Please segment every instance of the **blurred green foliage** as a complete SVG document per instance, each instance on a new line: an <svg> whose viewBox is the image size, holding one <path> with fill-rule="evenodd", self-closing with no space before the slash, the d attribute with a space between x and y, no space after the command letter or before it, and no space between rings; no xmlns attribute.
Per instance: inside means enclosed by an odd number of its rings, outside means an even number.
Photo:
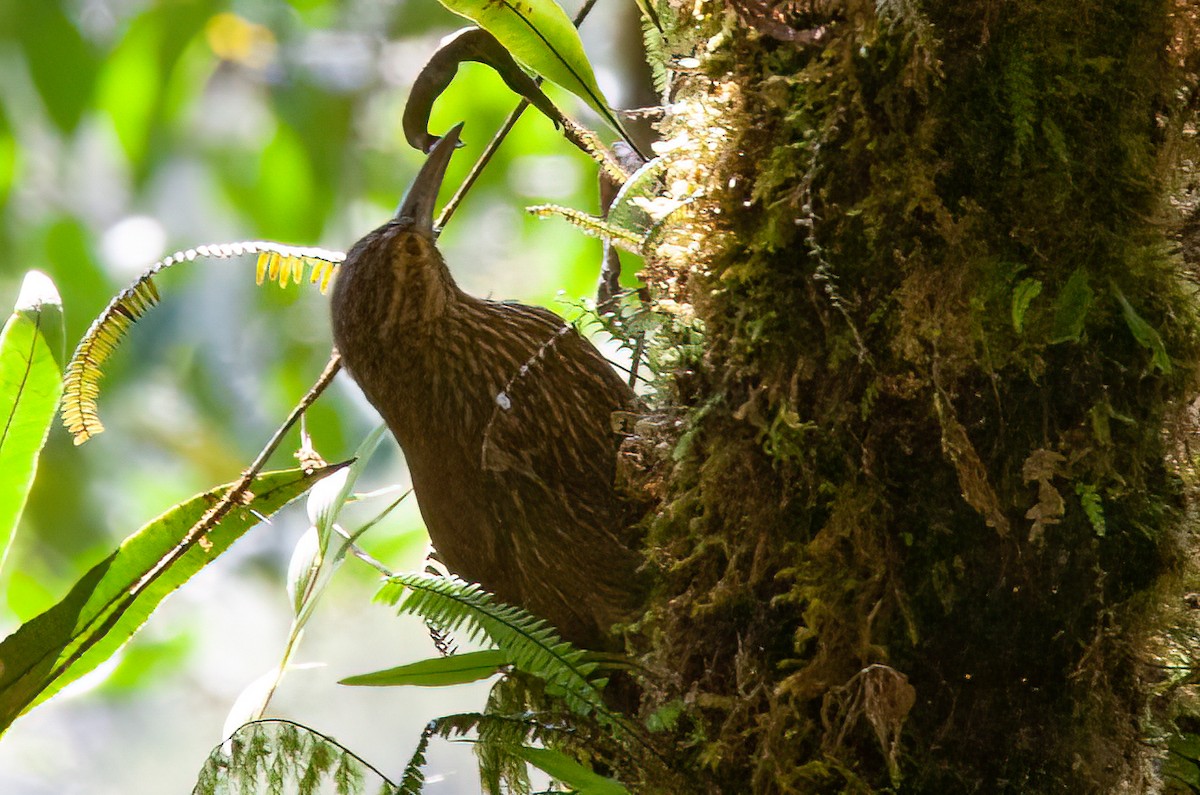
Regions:
<svg viewBox="0 0 1200 795"><path fill-rule="evenodd" d="M268 0L0 0L0 293L0 305L11 306L23 274L32 267L47 271L62 292L68 350L117 291L160 257L200 244L260 239L343 250L390 215L423 156L405 145L400 118L410 83L440 38L464 23L432 0ZM109 432L77 449L61 426L53 427L8 566L0 577L0 637L47 608L84 572L144 521L186 497L237 476L320 372L330 348L326 299L311 288L254 287L253 256L240 261L191 263L174 269L159 281L164 301L137 324L107 367L99 406ZM443 252L465 290L554 306L559 290L573 298L592 293L601 246L559 222L539 222L522 207L548 201L596 211L594 165L566 144L545 118L525 115L442 237ZM482 66L467 65L434 109L430 129L436 134L465 119L464 147L447 174L447 197L517 100L497 77ZM200 652L187 626L136 638L103 685L110 698L137 696L153 678L175 674ZM347 458L378 418L344 375L306 417L316 447L329 461ZM411 500L365 542L374 554L400 565L418 558L425 536ZM289 541L276 537L237 561L222 559L217 567L281 585ZM393 445L366 477L366 488L407 480ZM286 468L299 439L294 435L270 466ZM549 89L559 108L579 109L571 94Z"/></svg>
<svg viewBox="0 0 1200 795"><path fill-rule="evenodd" d="M462 22L431 0L387 4L361 1L219 2L212 0L10 0L0 4L0 262L0 296L11 302L25 269L46 269L62 290L70 347L119 288L162 255L204 243L258 238L343 249L387 217L422 157L404 144L399 122L408 85L439 39ZM329 347L325 298L308 289L255 288L249 258L241 262L185 265L162 279L163 303L138 324L106 372L101 406L110 431L77 451L61 428L53 429L15 553L19 563L0 585L8 606L0 614L0 631L41 611L81 570L147 517L189 494L236 475L319 371ZM467 290L552 304L559 289L574 297L590 293L600 246L561 225L527 218L522 206L547 200L595 210L593 168L541 118L524 118L442 238L448 260ZM465 119L467 147L456 158L447 181L451 188L516 101L499 79L482 67L467 67L434 109L433 132ZM320 451L331 460L347 456L372 423L370 412L347 381L311 411L308 426ZM559 91L555 101L572 108L570 97Z"/></svg>

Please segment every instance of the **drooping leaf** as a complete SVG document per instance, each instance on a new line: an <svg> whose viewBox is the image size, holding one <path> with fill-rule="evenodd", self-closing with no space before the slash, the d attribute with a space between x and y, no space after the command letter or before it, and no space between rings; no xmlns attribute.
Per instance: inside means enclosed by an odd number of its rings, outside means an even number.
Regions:
<svg viewBox="0 0 1200 795"><path fill-rule="evenodd" d="M600 89L575 27L555 0L440 0L448 9L471 20L492 34L514 58L530 69L580 97L617 130L621 129Z"/></svg>
<svg viewBox="0 0 1200 795"><path fill-rule="evenodd" d="M269 242L256 241L204 246L178 252L156 263L113 299L84 335L67 366L63 388L62 421L75 438L75 444L81 444L104 430L97 413L97 401L103 366L129 329L159 298L154 278L160 272L178 263L210 258L224 259L249 254L258 254L256 279L259 285L267 278L285 287L291 281L302 282L305 268L310 268L309 282L320 282L321 292L326 290L345 254L318 248L287 246Z"/></svg>
<svg viewBox="0 0 1200 795"><path fill-rule="evenodd" d="M471 26L460 30L443 39L441 45L423 66L410 91L403 113L403 127L408 144L427 154L440 137L428 133L428 123L433 104L451 83L461 62L476 62L490 66L514 92L523 97L558 126L564 124L566 120L533 79L519 66L510 54L491 33L478 27Z"/></svg>
<svg viewBox="0 0 1200 795"><path fill-rule="evenodd" d="M436 718L425 727L403 775L398 795L420 795L425 782L423 771L430 740L435 736L447 739L463 737L473 732L477 734L474 745L479 761L480 782L485 793L528 792L527 766L524 758L516 755L531 742L555 743L570 739L574 728L552 718L549 722L542 721L537 714L529 712L525 703L498 712L497 690L510 680L502 680L492 689L485 712L460 713Z"/></svg>
<svg viewBox="0 0 1200 795"><path fill-rule="evenodd" d="M1124 319L1131 333L1139 344L1151 352L1151 365L1164 373L1170 373L1172 368L1170 360L1161 337L1158 332L1152 325L1139 315L1120 290L1114 283L1112 289L1122 309Z"/></svg>
<svg viewBox="0 0 1200 795"><path fill-rule="evenodd" d="M382 424L371 431L359 445L350 466L318 484L309 493L306 508L312 525L298 542L289 565L286 586L295 611L294 633L304 626L334 571L344 558L348 539L334 531L340 512L351 495L359 478L387 430L387 426Z"/></svg>
<svg viewBox="0 0 1200 795"><path fill-rule="evenodd" d="M26 276L13 313L0 332L0 565L2 569L36 472L38 460L61 396L61 371L64 354L64 333L61 300L52 281L42 272L30 271Z"/></svg>
<svg viewBox="0 0 1200 795"><path fill-rule="evenodd" d="M223 519L204 536L204 544L195 543L183 551L179 546L231 486L227 485L196 496L172 508L127 538L119 548L85 574L61 602L19 628L0 644L0 732L16 718L109 658L136 632L162 600L218 556L264 516L269 516L341 465L335 465L307 473L295 469L261 474L253 480L244 502L238 502Z"/></svg>
<svg viewBox="0 0 1200 795"><path fill-rule="evenodd" d="M602 776L562 753L552 749L525 746L516 750L517 754L561 783L567 785L579 795L629 795L629 791L617 781Z"/></svg>
<svg viewBox="0 0 1200 795"><path fill-rule="evenodd" d="M429 744L435 729L435 725L432 721L423 730L416 747L405 768L396 795L421 795L426 779L423 770L427 762L426 756Z"/></svg>
<svg viewBox="0 0 1200 795"><path fill-rule="evenodd" d="M310 520L318 529L322 550L328 550L331 538L334 534L334 526L343 508L352 495L362 473L387 432L387 425L380 424L364 437L355 452L352 463L345 471L345 477L327 483L314 489L307 506Z"/></svg>
<svg viewBox="0 0 1200 795"><path fill-rule="evenodd" d="M406 685L428 687L457 685L486 679L500 672L509 662L507 655L497 649L479 651L431 658L392 668L350 677L340 680L340 684L355 686L399 686Z"/></svg>
<svg viewBox="0 0 1200 795"><path fill-rule="evenodd" d="M256 795L262 793L321 793L391 795L410 792L416 795L420 789L408 790L398 788L376 768L332 738L306 726L289 721L273 719L248 722L212 750L198 776L192 795Z"/></svg>

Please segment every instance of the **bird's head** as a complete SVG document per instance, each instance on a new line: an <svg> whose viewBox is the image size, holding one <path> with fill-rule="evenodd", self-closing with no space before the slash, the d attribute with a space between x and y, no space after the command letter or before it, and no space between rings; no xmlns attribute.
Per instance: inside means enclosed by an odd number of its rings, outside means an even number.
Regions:
<svg viewBox="0 0 1200 795"><path fill-rule="evenodd" d="M435 245L438 231L434 226L434 209L448 163L459 141L460 122L435 144L392 218L362 238L350 249L335 281L331 302L335 337L343 353L355 344L352 337L365 333L377 340L397 329L426 325L439 316L461 295Z"/></svg>

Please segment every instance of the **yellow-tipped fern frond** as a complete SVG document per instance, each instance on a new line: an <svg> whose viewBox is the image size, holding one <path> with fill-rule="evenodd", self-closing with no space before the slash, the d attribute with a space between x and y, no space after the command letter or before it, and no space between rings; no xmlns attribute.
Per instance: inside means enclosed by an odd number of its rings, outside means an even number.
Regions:
<svg viewBox="0 0 1200 795"><path fill-rule="evenodd" d="M257 253L257 284L267 279L278 282L284 288L291 281L298 283L303 280L305 267L310 269L310 282L319 284L321 292L325 292L339 265L345 257L344 253L317 248L288 246L270 242L256 241L204 246L177 252L157 262L114 298L85 333L66 368L62 404L62 421L74 437L76 446L105 430L96 413L102 368L130 327L160 299L153 278L160 272L178 263L211 258L224 259Z"/></svg>

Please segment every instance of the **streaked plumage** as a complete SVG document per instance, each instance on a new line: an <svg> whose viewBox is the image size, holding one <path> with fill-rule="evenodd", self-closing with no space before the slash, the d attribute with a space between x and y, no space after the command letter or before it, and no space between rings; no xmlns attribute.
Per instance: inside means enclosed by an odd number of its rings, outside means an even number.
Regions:
<svg viewBox="0 0 1200 795"><path fill-rule="evenodd" d="M589 342L547 309L472 297L458 289L432 239L432 204L457 136L457 128L437 145L395 218L361 239L350 251L334 285L332 302L334 337L347 368L388 424L406 455L421 512L439 556L451 571L552 622L569 640L598 649L612 645L606 629L637 606L637 557L629 540L630 509L614 492L615 457L619 439L612 429L612 412L633 407L634 394Z"/></svg>

